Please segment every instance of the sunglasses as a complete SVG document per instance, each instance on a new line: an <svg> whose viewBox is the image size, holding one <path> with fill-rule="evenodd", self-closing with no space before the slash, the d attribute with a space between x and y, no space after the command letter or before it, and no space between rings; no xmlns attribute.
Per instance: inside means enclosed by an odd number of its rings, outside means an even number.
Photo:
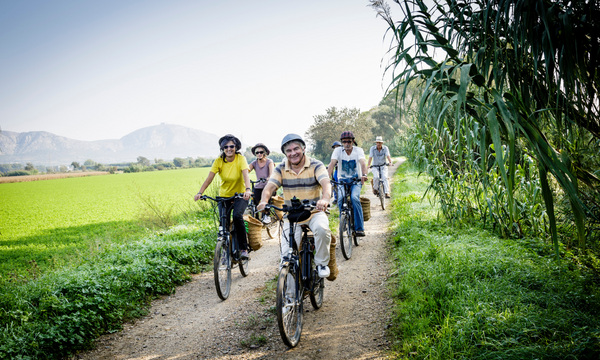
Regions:
<svg viewBox="0 0 600 360"><path fill-rule="evenodd" d="M351 143L354 141L350 140L343 140L340 142L345 143Z"/></svg>
<svg viewBox="0 0 600 360"><path fill-rule="evenodd" d="M235 145L227 145L223 146L224 151L226 149L231 149L235 148Z"/></svg>
<svg viewBox="0 0 600 360"><path fill-rule="evenodd" d="M254 153L258 155L259 154L263 154L266 152L262 151L257 151Z"/></svg>

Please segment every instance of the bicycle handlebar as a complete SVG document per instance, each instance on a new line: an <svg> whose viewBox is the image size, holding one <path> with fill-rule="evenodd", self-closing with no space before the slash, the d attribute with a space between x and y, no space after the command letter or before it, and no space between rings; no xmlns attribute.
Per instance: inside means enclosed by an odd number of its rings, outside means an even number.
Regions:
<svg viewBox="0 0 600 360"><path fill-rule="evenodd" d="M267 179L263 178L261 178L255 181L251 180L249 181L253 184L261 183L266 182L267 182Z"/></svg>
<svg viewBox="0 0 600 360"><path fill-rule="evenodd" d="M316 202L314 201L309 203L308 199L303 201L297 206L289 206L284 204L281 208L271 204L266 204L264 209L267 210L271 209L271 208L288 213L296 211L305 211L303 210L311 211L315 209L316 209ZM326 206L329 207L329 204Z"/></svg>
<svg viewBox="0 0 600 360"><path fill-rule="evenodd" d="M330 180L331 183L337 185L347 185L345 186L361 183L361 179L359 178L352 178L352 181L350 182L340 182L332 180Z"/></svg>
<svg viewBox="0 0 600 360"><path fill-rule="evenodd" d="M385 164L377 165L373 165L369 166L369 168L378 167L386 166L390 166L392 164L386 163Z"/></svg>
<svg viewBox="0 0 600 360"><path fill-rule="evenodd" d="M207 195L203 195L198 199L200 200L204 200L209 199L216 202L221 202L231 200L238 198L243 198L243 195L236 192L234 196L225 198L226 197L221 197L217 196L216 198L211 197Z"/></svg>

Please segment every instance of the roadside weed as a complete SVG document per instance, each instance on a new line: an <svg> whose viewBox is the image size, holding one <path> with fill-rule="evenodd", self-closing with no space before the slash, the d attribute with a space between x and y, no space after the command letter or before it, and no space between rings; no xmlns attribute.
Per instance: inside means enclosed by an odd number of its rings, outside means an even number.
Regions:
<svg viewBox="0 0 600 360"><path fill-rule="evenodd" d="M397 304L390 333L397 358L436 359L531 359L597 358L600 354L600 294L597 285L598 278L585 269L567 261L556 262L549 244L547 249L532 248L528 245L537 241L502 239L495 234L478 226L458 223L450 224L438 217L437 210L421 199L429 180L420 177L405 163L396 174L392 207L394 220L393 257L396 268L390 282L391 290Z"/></svg>

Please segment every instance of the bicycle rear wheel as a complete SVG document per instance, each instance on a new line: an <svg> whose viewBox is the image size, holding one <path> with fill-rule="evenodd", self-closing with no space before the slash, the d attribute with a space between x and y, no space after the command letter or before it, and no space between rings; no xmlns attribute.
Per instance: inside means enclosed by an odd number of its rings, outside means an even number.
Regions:
<svg viewBox="0 0 600 360"><path fill-rule="evenodd" d="M313 283L313 288L310 293L309 296L313 308L317 310L321 308L323 303L324 295L324 279L319 277L315 268L313 271L314 276Z"/></svg>
<svg viewBox="0 0 600 360"><path fill-rule="evenodd" d="M231 259L225 241L219 240L216 245L213 263L214 271L214 277L217 294L222 300L226 300L229 296L231 285Z"/></svg>
<svg viewBox="0 0 600 360"><path fill-rule="evenodd" d="M289 347L295 347L299 342L302 330L303 312L302 289L297 289L297 286L301 286L301 281L297 280L298 275L294 270L290 271L289 267L284 267L280 270L277 286L276 302L278 326L282 340Z"/></svg>
<svg viewBox="0 0 600 360"><path fill-rule="evenodd" d="M348 260L351 258L352 252L352 232L350 228L350 224L348 216L345 212L340 218L339 229L339 237L342 253L345 259Z"/></svg>
<svg viewBox="0 0 600 360"><path fill-rule="evenodd" d="M247 277L249 273L249 259L244 259L246 260L240 260L238 264L240 269L240 273L241 273L243 277Z"/></svg>
<svg viewBox="0 0 600 360"><path fill-rule="evenodd" d="M382 210L385 210L385 195L383 191L383 187L382 182L380 179L378 189L379 187L378 193L379 191L378 197L379 197L382 208Z"/></svg>
<svg viewBox="0 0 600 360"><path fill-rule="evenodd" d="M249 259L242 260L240 257L237 263L239 267L240 272L243 277L247 277L249 273ZM233 243L238 244L237 246L238 250L238 257L240 253L241 252L239 249L239 244L233 232L232 233L231 238Z"/></svg>

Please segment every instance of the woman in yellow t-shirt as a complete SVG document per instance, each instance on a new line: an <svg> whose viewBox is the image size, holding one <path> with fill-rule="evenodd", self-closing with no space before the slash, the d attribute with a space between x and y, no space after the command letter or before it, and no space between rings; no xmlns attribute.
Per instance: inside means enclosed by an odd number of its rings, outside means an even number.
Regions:
<svg viewBox="0 0 600 360"><path fill-rule="evenodd" d="M230 197L237 193L243 193L243 199L236 199L223 203L219 203L219 211L221 215L225 211L229 217L233 209L233 223L235 227L235 235L239 246L241 259L248 259L248 246L244 221L243 216L244 212L248 205L248 201L251 195L250 181L248 173L248 164L245 157L240 153L241 143L239 139L231 134L228 134L219 139L219 145L221 149L221 156L215 160L207 177L200 190L194 197L195 201L199 200L203 193L213 180L216 174L219 174L222 182L219 193L219 197Z"/></svg>

